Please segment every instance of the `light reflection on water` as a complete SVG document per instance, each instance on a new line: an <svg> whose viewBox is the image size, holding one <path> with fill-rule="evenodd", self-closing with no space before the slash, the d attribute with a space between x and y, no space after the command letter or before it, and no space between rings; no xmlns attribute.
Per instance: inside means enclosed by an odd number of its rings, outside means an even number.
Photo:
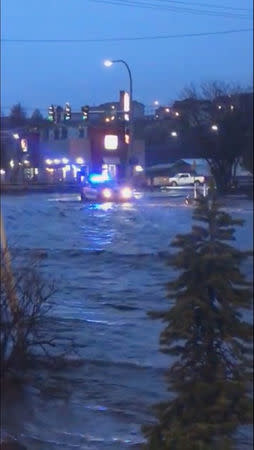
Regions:
<svg viewBox="0 0 254 450"><path fill-rule="evenodd" d="M191 208L185 208L183 200L159 200L153 199L121 204L108 203L92 204L82 204L75 196L58 195L41 195L19 198L4 198L2 203L8 237L20 248L29 252L42 249L46 255L42 263L42 271L47 276L54 276L60 289L54 300L54 307L46 326L54 328L60 336L75 337L80 346L79 351L85 362L83 367L58 373L34 372L34 381L30 391L8 403L8 415L5 419L6 429L12 434L22 438L30 450L49 450L64 449L71 446L82 449L103 450L126 450L132 444L142 441L140 426L150 419L150 405L157 403L164 395L163 369L168 365L168 358L158 352L158 341L161 324L148 319L146 313L157 305L165 305L165 284L173 274L158 253L169 250L168 245L176 233L186 232L190 228ZM237 244L249 249L252 239L252 214L249 203L245 208L239 205L232 212L247 219L245 227L237 232Z"/></svg>

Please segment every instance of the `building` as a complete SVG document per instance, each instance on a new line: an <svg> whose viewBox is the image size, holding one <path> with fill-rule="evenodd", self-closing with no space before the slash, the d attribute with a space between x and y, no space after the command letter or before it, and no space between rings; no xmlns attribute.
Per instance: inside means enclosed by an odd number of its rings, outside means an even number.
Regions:
<svg viewBox="0 0 254 450"><path fill-rule="evenodd" d="M40 169L40 180L50 182L64 182L76 180L79 175L86 175L92 172L100 173L107 171L112 177L121 178L124 176L128 152L128 146L125 141L125 123L118 121L98 124L88 123L85 125L76 120L76 125L74 122L62 123L51 125L47 132L42 131L40 145L41 162ZM145 163L145 148L144 141L139 139L133 141L134 156L133 165L138 165L143 167Z"/></svg>
<svg viewBox="0 0 254 450"><path fill-rule="evenodd" d="M39 146L40 138L40 134L35 130L29 130L24 127L20 128L1 130L1 181L7 183L21 183L26 181L37 180L39 169L41 163L40 158L40 150Z"/></svg>

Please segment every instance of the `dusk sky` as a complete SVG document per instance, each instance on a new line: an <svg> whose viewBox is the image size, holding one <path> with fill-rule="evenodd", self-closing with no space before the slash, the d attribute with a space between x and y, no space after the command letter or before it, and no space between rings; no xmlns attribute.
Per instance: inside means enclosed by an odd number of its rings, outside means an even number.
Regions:
<svg viewBox="0 0 254 450"><path fill-rule="evenodd" d="M177 98L183 88L191 82L198 84L210 80L218 80L238 82L245 86L252 83L252 31L232 34L168 39L104 42L66 43L22 42L1 42L1 107L5 114L14 103L21 102L29 114L38 106L45 115L49 103L64 105L67 100L75 111L85 104L93 105L106 101L118 100L119 89L128 89L128 78L125 68L119 64L109 68L103 67L103 60L108 58L117 59L125 59L131 67L134 83L134 98L150 106L156 98L163 104L167 104ZM92 0L1 0L1 17L2 39L94 39L154 36L224 31L252 28L251 12L232 8L252 8L252 2L247 0L196 0L172 2L164 0L106 0L102 3ZM139 3L153 5L153 8L137 7ZM165 9L171 6L173 10Z"/></svg>

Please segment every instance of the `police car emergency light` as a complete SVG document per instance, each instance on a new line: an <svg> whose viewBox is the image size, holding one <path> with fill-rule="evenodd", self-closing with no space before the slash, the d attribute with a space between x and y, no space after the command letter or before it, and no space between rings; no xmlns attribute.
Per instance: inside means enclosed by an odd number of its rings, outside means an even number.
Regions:
<svg viewBox="0 0 254 450"><path fill-rule="evenodd" d="M89 181L93 184L97 184L104 183L108 181L110 181L110 176L109 178L108 174L91 174L89 177Z"/></svg>

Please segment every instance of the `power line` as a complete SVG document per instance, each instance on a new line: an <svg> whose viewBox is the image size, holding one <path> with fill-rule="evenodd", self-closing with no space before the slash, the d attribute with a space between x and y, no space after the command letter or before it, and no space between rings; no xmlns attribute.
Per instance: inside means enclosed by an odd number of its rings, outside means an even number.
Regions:
<svg viewBox="0 0 254 450"><path fill-rule="evenodd" d="M207 3L192 2L188 1L189 2L178 0L157 0L164 3L175 4L192 5L194 6L209 7L220 9L230 10L235 11L240 11L251 12L252 10L247 8L243 8L235 7L230 6Z"/></svg>
<svg viewBox="0 0 254 450"><path fill-rule="evenodd" d="M180 6L175 6L171 4L167 3L167 4L149 3L145 2L145 3L135 0L93 0L97 3L103 3L121 6L124 6L154 9L160 11L166 11L184 14L190 14L212 16L217 17L234 18L238 18L245 19L249 17L242 14L242 15L231 12L228 12L224 10L218 11L208 10L197 8L192 8Z"/></svg>
<svg viewBox="0 0 254 450"><path fill-rule="evenodd" d="M216 11L200 9L196 9L178 6L169 6L169 4L155 3L151 3L145 2L145 3L135 0L92 0L96 3L99 3L118 6L136 7L155 10L160 11L166 11L179 13L184 14L188 14L203 15L215 17L235 18L240 19L250 19L249 15L238 14L221 10L222 11Z"/></svg>
<svg viewBox="0 0 254 450"><path fill-rule="evenodd" d="M154 40L173 39L191 37L198 37L218 35L224 35L236 33L248 32L253 31L253 28L246 28L242 29L237 29L218 31L210 32L190 33L180 34L160 35L148 36L126 37L95 38L87 39L13 39L3 38L2 41L4 43L91 43L129 41L137 41Z"/></svg>

